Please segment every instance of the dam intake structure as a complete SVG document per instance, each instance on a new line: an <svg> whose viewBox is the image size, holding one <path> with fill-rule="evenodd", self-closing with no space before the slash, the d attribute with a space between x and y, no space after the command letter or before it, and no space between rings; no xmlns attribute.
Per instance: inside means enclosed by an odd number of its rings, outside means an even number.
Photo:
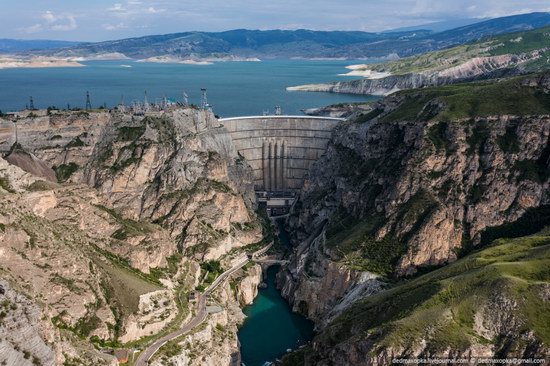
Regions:
<svg viewBox="0 0 550 366"><path fill-rule="evenodd" d="M266 205L271 216L285 215L293 203L297 192L302 188L306 174L311 166L325 152L333 129L344 120L340 118L309 116L273 115L275 116L253 116L226 118L218 120L228 131L240 155L249 163L253 170L255 191L259 203Z"/></svg>

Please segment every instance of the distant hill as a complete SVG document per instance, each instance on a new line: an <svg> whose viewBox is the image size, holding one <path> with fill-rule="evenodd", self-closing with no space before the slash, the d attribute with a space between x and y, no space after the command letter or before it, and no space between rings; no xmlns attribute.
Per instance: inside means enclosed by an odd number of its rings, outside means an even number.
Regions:
<svg viewBox="0 0 550 366"><path fill-rule="evenodd" d="M406 27L401 27L387 30L382 33L401 32L406 32L423 30L427 30L435 33L474 24L479 23L483 21L489 20L489 18L482 19L476 18L465 18L461 19L455 19L443 21L435 22L412 26Z"/></svg>
<svg viewBox="0 0 550 366"><path fill-rule="evenodd" d="M297 86L286 88L290 90L331 92L340 93L387 95L399 90L422 88L456 83L473 80L497 78L534 72L544 71L550 69L550 26L537 29L504 34L483 38L483 40L437 51L429 52L392 61L354 66L354 75L364 75L363 79L348 81Z"/></svg>
<svg viewBox="0 0 550 366"><path fill-rule="evenodd" d="M89 43L68 47L58 51L48 51L44 53L62 56L91 56L99 54L120 53L135 59L145 59L159 56L178 59L223 58L248 57L271 58L363 58L367 57L378 58L390 56L404 57L441 49L479 40L485 37L522 30L528 30L550 25L550 13L531 13L488 20L437 33L427 30L421 30L385 33L374 33L354 31L271 30L265 31L240 29L221 32L188 32L160 35L155 35L95 43Z"/></svg>
<svg viewBox="0 0 550 366"><path fill-rule="evenodd" d="M438 33L427 31L418 31L383 33L375 33L352 31L273 30L265 31L240 29L222 32L187 32L163 35L156 35L80 45L63 50L60 54L72 56L87 56L104 53L122 53L130 57L140 59L158 56L166 56L182 58L227 57L240 57L281 58L300 57L313 58L317 57L340 58L384 57L390 55L407 56L444 48L477 40L490 35L537 28L550 24L550 13L532 13L489 20Z"/></svg>
<svg viewBox="0 0 550 366"><path fill-rule="evenodd" d="M0 53L12 53L29 51L36 50L40 50L57 49L67 47L71 47L82 43L80 42L61 41L53 40L24 40L4 39L0 39Z"/></svg>

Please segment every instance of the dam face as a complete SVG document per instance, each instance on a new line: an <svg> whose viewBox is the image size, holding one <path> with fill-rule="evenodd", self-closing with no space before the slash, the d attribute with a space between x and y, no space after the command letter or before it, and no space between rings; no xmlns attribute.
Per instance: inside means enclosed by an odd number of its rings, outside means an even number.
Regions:
<svg viewBox="0 0 550 366"><path fill-rule="evenodd" d="M229 132L238 151L252 167L254 172L255 190L259 192L289 192L298 190L302 187L305 175L311 166L325 151L334 127L343 120L338 118L303 116L252 116L221 119L219 120Z"/></svg>

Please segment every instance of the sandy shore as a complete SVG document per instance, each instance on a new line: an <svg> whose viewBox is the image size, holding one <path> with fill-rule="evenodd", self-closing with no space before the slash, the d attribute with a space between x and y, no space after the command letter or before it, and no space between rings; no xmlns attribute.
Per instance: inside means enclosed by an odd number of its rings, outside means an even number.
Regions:
<svg viewBox="0 0 550 366"><path fill-rule="evenodd" d="M136 61L139 62L166 63L182 64L193 65L210 65L216 62L261 62L261 60L257 58L243 58L232 56L223 57L217 58L208 58L210 57L195 59L183 59L175 57L169 56L156 56Z"/></svg>
<svg viewBox="0 0 550 366"><path fill-rule="evenodd" d="M156 57L152 57L144 59L138 60L137 62L161 63L186 64L193 65L210 65L213 63L212 62L200 60L185 59L181 59L173 57L165 56L154 56Z"/></svg>
<svg viewBox="0 0 550 366"><path fill-rule="evenodd" d="M0 57L0 69L17 68L43 68L66 67L83 67L86 66L76 61L55 59L40 58L24 59L7 57Z"/></svg>
<svg viewBox="0 0 550 366"><path fill-rule="evenodd" d="M369 69L369 64L358 64L356 65L350 65L345 67L351 71L343 74L339 74L339 76L358 76L370 79L380 79L392 75L387 72L377 72Z"/></svg>

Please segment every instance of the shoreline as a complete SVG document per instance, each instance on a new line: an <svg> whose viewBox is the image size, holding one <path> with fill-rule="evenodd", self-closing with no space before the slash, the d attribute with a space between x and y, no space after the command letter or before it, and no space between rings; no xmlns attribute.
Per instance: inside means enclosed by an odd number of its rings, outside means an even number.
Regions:
<svg viewBox="0 0 550 366"><path fill-rule="evenodd" d="M38 68L54 68L77 67L85 67L85 65L79 62L70 60L48 59L20 59L14 58L4 57L0 59L0 70L7 69L15 69L19 68L23 69Z"/></svg>

